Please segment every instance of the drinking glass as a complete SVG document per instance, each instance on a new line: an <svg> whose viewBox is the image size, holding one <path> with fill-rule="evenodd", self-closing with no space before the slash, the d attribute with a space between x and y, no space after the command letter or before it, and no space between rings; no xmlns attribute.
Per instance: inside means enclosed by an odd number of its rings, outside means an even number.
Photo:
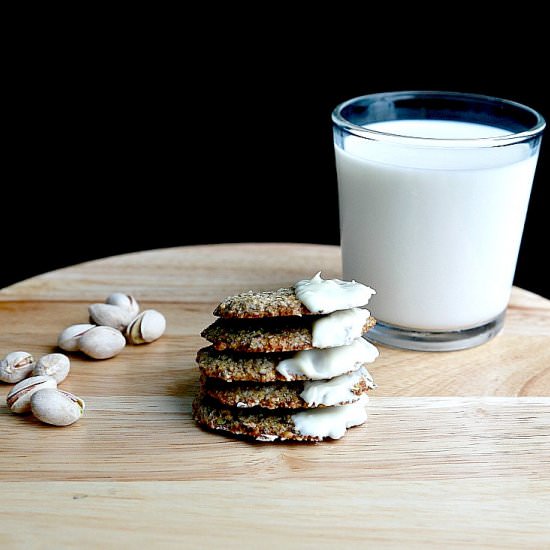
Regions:
<svg viewBox="0 0 550 550"><path fill-rule="evenodd" d="M332 118L339 193L343 279L361 281L377 290L368 307L379 322L366 336L373 341L398 347L419 350L457 350L481 344L495 336L502 328L511 288L545 121L535 110L512 101L482 95L447 92L410 91L372 94L352 99L336 106Z"/></svg>

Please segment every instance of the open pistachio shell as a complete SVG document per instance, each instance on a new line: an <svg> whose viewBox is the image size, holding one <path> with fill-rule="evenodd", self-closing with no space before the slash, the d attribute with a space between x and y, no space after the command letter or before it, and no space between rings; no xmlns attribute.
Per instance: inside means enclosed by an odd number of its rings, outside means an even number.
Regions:
<svg viewBox="0 0 550 550"><path fill-rule="evenodd" d="M32 371L34 367L34 359L32 355L23 351L16 351L8 354L0 361L0 381L8 383L16 383L27 377Z"/></svg>
<svg viewBox="0 0 550 550"><path fill-rule="evenodd" d="M83 413L85 408L84 400L68 392L57 389L43 389L33 394L31 398L31 410L35 417L45 423L57 426L67 426L79 420Z"/></svg>
<svg viewBox="0 0 550 550"><path fill-rule="evenodd" d="M159 338L164 334L166 327L166 321L164 316L160 312L150 309L149 310L145 310L134 319L127 328L126 335L130 343L135 344L141 344L153 342Z"/></svg>

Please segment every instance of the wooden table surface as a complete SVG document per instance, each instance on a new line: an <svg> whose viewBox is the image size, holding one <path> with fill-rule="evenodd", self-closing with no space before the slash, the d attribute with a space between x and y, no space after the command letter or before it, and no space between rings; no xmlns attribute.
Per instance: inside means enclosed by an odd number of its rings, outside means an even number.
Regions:
<svg viewBox="0 0 550 550"><path fill-rule="evenodd" d="M262 444L239 441L200 430L191 420L190 405L198 384L198 371L194 363L196 350L205 344L198 334L212 319L213 306L224 297L250 288L271 288L288 285L321 269L326 276L341 276L338 247L311 245L247 244L186 247L137 253L87 263L35 277L0 291L0 356L19 348L38 355L54 351L57 334L69 324L87 321L87 304L103 301L110 292L120 290L134 294L143 306L163 311L169 324L165 336L152 345L128 347L115 359L95 362L73 354L71 374L61 387L86 399L86 416L69 428L48 427L29 417L13 416L4 404L10 386L0 384L0 548L68 547L281 548L464 548L550 548L550 301L514 288L504 332L489 344L466 351L445 353L408 352L379 346L381 356L370 369L380 387L370 397L368 425L351 430L342 440L320 444Z"/></svg>

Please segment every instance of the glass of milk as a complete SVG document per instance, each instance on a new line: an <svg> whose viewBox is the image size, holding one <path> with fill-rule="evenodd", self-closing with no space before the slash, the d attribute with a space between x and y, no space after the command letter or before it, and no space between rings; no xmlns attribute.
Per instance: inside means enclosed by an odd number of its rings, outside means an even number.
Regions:
<svg viewBox="0 0 550 550"><path fill-rule="evenodd" d="M488 341L501 330L509 298L545 120L537 112L521 104L492 97L462 93L413 91L374 94L352 99L341 104L333 112L334 143L338 176L343 274L345 280L354 279L377 289L368 306L379 323L367 335L373 341L407 349L444 351L468 348Z"/></svg>

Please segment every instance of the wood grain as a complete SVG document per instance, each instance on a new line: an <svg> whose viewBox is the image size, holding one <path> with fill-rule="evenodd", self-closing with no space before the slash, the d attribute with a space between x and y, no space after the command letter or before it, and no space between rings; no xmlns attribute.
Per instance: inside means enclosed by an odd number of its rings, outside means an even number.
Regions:
<svg viewBox="0 0 550 550"><path fill-rule="evenodd" d="M266 445L199 431L190 417L191 397L133 397L113 396L89 398L86 419L66 429L48 427L29 417L17 417L3 409L0 416L4 437L0 467L0 480L20 481L45 480L252 480L293 480L299 484L301 480L438 479L505 477L513 470L515 479L550 479L550 452L550 409L547 398L371 398L369 405L369 419L366 425L349 431L345 439L310 445L285 443ZM32 456L40 457L39 467L30 468L28 461L18 459L32 448Z"/></svg>
<svg viewBox="0 0 550 550"><path fill-rule="evenodd" d="M179 548L183 546L242 548L364 546L368 543L385 548L445 547L542 548L550 545L550 301L520 289L514 289L503 333L487 345L461 352L441 353L411 352L380 347L381 355L371 370L379 386L370 401L368 425L351 430L343 440L321 444L259 444L231 439L197 429L190 416L190 403L199 383L194 354L204 343L198 333L213 320L212 309L224 296L244 290L282 287L321 269L328 276L340 276L339 250L335 247L314 245L248 244L186 247L131 254L87 263L42 275L0 291L0 355L20 348L37 355L53 351L58 331L70 324L87 321L86 307L118 289L135 294L145 307L160 309L168 319L167 334L149 346L129 347L113 360L97 362L72 354L72 372L61 387L82 396L89 406L83 420L64 429L48 427L31 418L12 415L3 404L10 386L0 385L0 423L3 435L0 450L0 544L1 548L40 547L46 533L49 546L112 547L141 544Z"/></svg>
<svg viewBox="0 0 550 550"><path fill-rule="evenodd" d="M226 548L233 549L254 548L320 548L325 549L344 548L441 548L542 549L548 547L548 526L550 522L550 484L549 480L534 482L499 480L481 483L477 480L446 481L436 480L407 482L377 479L355 482L351 491L349 481L301 482L298 489L294 481L217 481L149 482L30 482L2 484L2 524L19 527L11 531L0 529L0 547L5 548ZM23 524L20 508L28 506L30 500L33 504L33 515Z"/></svg>
<svg viewBox="0 0 550 550"><path fill-rule="evenodd" d="M86 263L41 275L6 288L0 292L0 299L8 300L13 297L19 300L95 300L111 292L113 288L123 289L138 296L143 300L177 303L189 303L198 302L217 303L225 296L237 293L245 289L259 289L289 285L309 274L322 270L327 277L334 277L341 272L338 247L323 245L261 244L244 243L236 245L209 245L155 250L118 256Z"/></svg>

